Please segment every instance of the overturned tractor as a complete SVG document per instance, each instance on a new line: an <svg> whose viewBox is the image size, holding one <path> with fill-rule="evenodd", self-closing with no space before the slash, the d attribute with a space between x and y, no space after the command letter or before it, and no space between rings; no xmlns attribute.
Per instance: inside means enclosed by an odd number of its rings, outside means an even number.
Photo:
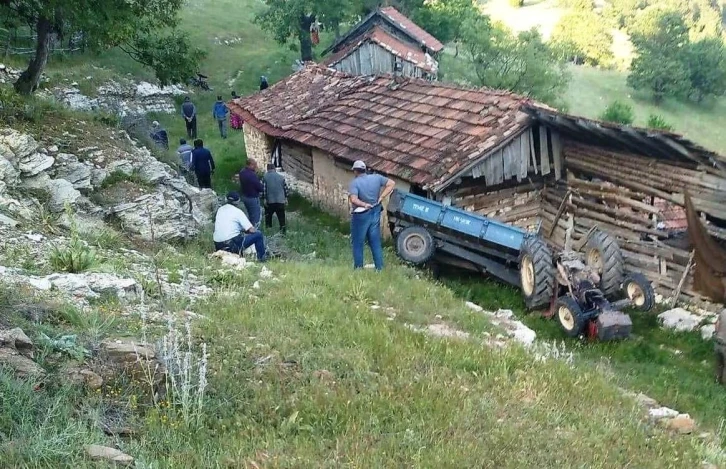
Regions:
<svg viewBox="0 0 726 469"><path fill-rule="evenodd" d="M520 288L526 305L530 310L549 306L548 316L554 316L565 333L572 337L585 336L602 340L624 339L630 335L632 324L629 316L621 311L628 306L646 310L651 309L654 303L654 289L642 274L625 275L623 258L616 241L605 232L593 230L586 236L584 245L572 249L567 241L565 250L554 255L549 245L539 236L519 228L431 200L397 190L392 194L388 209L389 226L396 243L397 254L402 260L415 265L445 263L490 275L503 282Z"/></svg>

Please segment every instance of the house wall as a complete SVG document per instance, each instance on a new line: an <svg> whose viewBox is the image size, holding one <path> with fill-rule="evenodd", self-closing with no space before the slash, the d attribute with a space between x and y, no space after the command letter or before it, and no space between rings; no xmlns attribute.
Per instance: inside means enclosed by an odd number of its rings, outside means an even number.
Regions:
<svg viewBox="0 0 726 469"><path fill-rule="evenodd" d="M273 139L248 123L243 123L243 133L247 158L254 159L261 165L265 164L269 161L273 147Z"/></svg>
<svg viewBox="0 0 726 469"><path fill-rule="evenodd" d="M366 42L356 49L350 54L333 66L336 70L353 75L360 75L364 76L382 74L393 73L396 56L387 50L377 44L370 42ZM402 74L407 77L422 78L429 73L408 61L402 60L403 67Z"/></svg>

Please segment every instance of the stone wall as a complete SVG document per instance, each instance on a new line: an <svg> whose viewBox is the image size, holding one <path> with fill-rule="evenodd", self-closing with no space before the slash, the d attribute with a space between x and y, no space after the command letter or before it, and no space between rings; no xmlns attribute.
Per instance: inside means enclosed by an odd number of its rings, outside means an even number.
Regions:
<svg viewBox="0 0 726 469"><path fill-rule="evenodd" d="M262 168L269 162L273 148L273 139L248 123L244 122L243 127L244 139L247 158L255 159Z"/></svg>

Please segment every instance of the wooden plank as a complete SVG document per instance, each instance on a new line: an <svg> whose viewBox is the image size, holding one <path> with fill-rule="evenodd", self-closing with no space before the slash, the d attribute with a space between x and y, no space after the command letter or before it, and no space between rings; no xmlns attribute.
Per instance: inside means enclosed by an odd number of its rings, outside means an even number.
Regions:
<svg viewBox="0 0 726 469"><path fill-rule="evenodd" d="M530 149L531 160L532 168L532 172L535 174L539 174L535 151L534 142L533 129L530 127L528 134L527 132Z"/></svg>
<svg viewBox="0 0 726 469"><path fill-rule="evenodd" d="M512 163L513 159L512 152L512 145L511 143L502 148L503 175L503 179L506 180L510 179L515 173L512 169Z"/></svg>
<svg viewBox="0 0 726 469"><path fill-rule="evenodd" d="M562 147L559 132L555 130L550 132L554 164L554 172L556 180L560 180L562 176L563 160L562 151Z"/></svg>
<svg viewBox="0 0 726 469"><path fill-rule="evenodd" d="M519 154L518 156L519 160L518 181L522 181L523 179L527 177L528 172L529 150L529 146L528 133L525 132L519 136L518 140L519 144Z"/></svg>
<svg viewBox="0 0 726 469"><path fill-rule="evenodd" d="M541 170L542 175L546 175L550 173L551 170L550 165L550 158L549 151L547 143L547 132L545 126L540 126L539 131L540 158Z"/></svg>
<svg viewBox="0 0 726 469"><path fill-rule="evenodd" d="M491 162L490 172L492 180L492 185L499 184L503 183L503 164L502 149L492 155L489 159Z"/></svg>

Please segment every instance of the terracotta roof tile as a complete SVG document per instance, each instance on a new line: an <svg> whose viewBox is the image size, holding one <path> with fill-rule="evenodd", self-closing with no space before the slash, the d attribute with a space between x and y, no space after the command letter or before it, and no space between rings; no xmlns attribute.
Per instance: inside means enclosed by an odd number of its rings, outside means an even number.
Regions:
<svg viewBox="0 0 726 469"><path fill-rule="evenodd" d="M421 28L394 8L392 7L382 7L380 11L399 26L409 32L412 36L416 37L419 41L423 42L431 49L437 52L444 49L444 45L430 34Z"/></svg>
<svg viewBox="0 0 726 469"><path fill-rule="evenodd" d="M374 170L418 184L434 188L479 158L525 129L528 121L520 109L528 100L517 95L484 89L463 89L445 84L415 79L396 81L390 76L372 78L346 77L317 65L308 65L305 69L262 92L235 101L231 106L235 112L245 112L252 117L251 123L257 127L264 125L267 133L309 145L350 161L362 158Z"/></svg>

